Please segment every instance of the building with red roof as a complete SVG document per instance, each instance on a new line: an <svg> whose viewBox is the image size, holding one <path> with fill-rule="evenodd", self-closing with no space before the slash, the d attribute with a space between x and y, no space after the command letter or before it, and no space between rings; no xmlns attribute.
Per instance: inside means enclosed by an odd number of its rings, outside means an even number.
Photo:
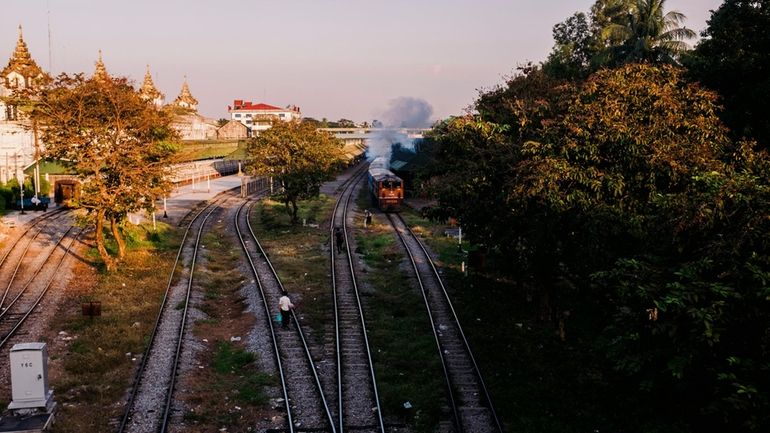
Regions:
<svg viewBox="0 0 770 433"><path fill-rule="evenodd" d="M299 107L292 105L282 108L263 103L257 103L255 104L250 101L238 100L234 100L233 106L228 106L228 111L231 115L231 119L243 123L249 130L252 134L257 131L268 129L273 121L278 120L288 121L301 119L301 112Z"/></svg>

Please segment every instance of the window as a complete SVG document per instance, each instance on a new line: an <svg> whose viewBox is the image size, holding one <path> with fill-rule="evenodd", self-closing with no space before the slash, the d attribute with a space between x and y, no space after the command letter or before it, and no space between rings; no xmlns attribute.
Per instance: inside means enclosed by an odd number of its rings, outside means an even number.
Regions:
<svg viewBox="0 0 770 433"><path fill-rule="evenodd" d="M240 118L241 116L241 114L234 114L235 119L236 118Z"/></svg>
<svg viewBox="0 0 770 433"><path fill-rule="evenodd" d="M281 118L284 118L285 117L285 113L280 113L278 116Z"/></svg>
<svg viewBox="0 0 770 433"><path fill-rule="evenodd" d="M252 120L248 119L247 121L246 119L246 124L251 124L253 123Z"/></svg>

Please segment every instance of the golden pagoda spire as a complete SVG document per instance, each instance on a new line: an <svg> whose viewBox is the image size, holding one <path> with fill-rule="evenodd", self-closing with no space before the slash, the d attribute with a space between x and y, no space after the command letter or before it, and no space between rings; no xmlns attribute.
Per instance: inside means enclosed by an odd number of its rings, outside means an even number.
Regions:
<svg viewBox="0 0 770 433"><path fill-rule="evenodd" d="M99 56L96 65L95 71L93 75L93 78L98 81L104 81L109 80L109 75L103 62L102 57L102 52L103 51L99 50Z"/></svg>
<svg viewBox="0 0 770 433"><path fill-rule="evenodd" d="M181 91L179 95L174 102L175 105L182 107L191 109L195 111L197 108L198 101L192 95L189 89L186 76L185 74L183 85Z"/></svg>
<svg viewBox="0 0 770 433"><path fill-rule="evenodd" d="M143 83L139 91L140 96L144 99L152 101L158 106L162 105L163 100L165 97L155 86L152 79L149 66L148 64L147 67L146 72Z"/></svg>
<svg viewBox="0 0 770 433"><path fill-rule="evenodd" d="M31 57L23 37L22 28L20 24L19 29L19 37L14 51L7 66L0 72L0 75L9 87L17 87L21 85L25 87L33 87L33 81L45 74L42 70Z"/></svg>

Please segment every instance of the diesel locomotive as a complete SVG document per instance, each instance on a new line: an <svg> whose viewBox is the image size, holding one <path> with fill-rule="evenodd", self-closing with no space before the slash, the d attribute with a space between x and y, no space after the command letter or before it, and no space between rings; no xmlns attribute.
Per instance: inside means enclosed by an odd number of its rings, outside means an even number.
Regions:
<svg viewBox="0 0 770 433"><path fill-rule="evenodd" d="M384 157L376 157L370 164L368 172L368 187L372 200L372 204L385 212L396 212L400 211L404 196L404 187L402 179L397 176L390 171L388 160Z"/></svg>

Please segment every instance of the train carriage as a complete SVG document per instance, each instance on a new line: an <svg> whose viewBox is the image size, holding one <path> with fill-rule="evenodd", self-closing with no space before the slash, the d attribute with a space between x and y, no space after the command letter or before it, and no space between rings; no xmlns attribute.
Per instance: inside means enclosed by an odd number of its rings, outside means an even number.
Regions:
<svg viewBox="0 0 770 433"><path fill-rule="evenodd" d="M56 203L64 206L65 207L71 207L74 201L75 203L80 195L80 182L75 179L58 179L54 185L54 198Z"/></svg>
<svg viewBox="0 0 770 433"><path fill-rule="evenodd" d="M385 212L396 212L400 211L404 196L404 187L402 179L391 172L388 168L388 161L383 157L377 157L370 164L368 175L368 185L373 204L381 210Z"/></svg>

